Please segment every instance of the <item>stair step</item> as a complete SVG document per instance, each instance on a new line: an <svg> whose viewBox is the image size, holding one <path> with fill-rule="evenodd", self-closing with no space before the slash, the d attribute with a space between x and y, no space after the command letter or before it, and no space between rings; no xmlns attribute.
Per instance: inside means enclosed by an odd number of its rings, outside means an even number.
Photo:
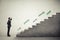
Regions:
<svg viewBox="0 0 60 40"><path fill-rule="evenodd" d="M17 37L43 37L44 36L45 37L50 36L48 37L52 36L55 37L56 36L60 36L60 30L59 32L60 28L60 23L58 26L58 24L60 21L60 13L56 13L58 14L51 16L53 17L48 17L50 18L43 20L45 21L41 21L39 24L38 22L36 26L33 25L32 27L34 28L29 28L29 30L25 30L25 31L19 34L17 34Z"/></svg>

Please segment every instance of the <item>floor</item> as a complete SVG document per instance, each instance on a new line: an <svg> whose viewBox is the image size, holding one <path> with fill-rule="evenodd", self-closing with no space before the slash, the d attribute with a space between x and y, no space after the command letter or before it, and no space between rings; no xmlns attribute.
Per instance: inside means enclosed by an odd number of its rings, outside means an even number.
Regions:
<svg viewBox="0 0 60 40"><path fill-rule="evenodd" d="M0 40L60 40L60 37L0 37Z"/></svg>

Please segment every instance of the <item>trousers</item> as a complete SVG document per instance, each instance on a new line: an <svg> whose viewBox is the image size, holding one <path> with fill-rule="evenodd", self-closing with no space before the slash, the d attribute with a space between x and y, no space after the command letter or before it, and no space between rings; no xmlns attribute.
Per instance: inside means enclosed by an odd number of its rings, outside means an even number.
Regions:
<svg viewBox="0 0 60 40"><path fill-rule="evenodd" d="M10 30L11 26L8 26L7 30L7 34L9 37L10 33Z"/></svg>

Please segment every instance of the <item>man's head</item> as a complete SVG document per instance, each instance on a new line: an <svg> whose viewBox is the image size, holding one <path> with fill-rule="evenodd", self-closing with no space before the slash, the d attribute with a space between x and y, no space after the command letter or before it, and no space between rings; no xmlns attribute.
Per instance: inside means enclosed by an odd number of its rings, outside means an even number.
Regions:
<svg viewBox="0 0 60 40"><path fill-rule="evenodd" d="M12 18L10 17L7 19L12 20Z"/></svg>

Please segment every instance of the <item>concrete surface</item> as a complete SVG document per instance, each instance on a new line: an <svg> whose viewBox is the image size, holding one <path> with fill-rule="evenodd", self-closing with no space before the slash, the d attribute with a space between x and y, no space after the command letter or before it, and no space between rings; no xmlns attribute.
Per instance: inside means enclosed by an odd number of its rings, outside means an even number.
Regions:
<svg viewBox="0 0 60 40"><path fill-rule="evenodd" d="M56 13L58 14L52 17L49 17L49 19L47 19L43 22L40 22L42 23L35 25L37 26L33 26L33 28L28 29L30 30L25 30L25 31L18 34L17 33L17 37L60 37L60 13Z"/></svg>

